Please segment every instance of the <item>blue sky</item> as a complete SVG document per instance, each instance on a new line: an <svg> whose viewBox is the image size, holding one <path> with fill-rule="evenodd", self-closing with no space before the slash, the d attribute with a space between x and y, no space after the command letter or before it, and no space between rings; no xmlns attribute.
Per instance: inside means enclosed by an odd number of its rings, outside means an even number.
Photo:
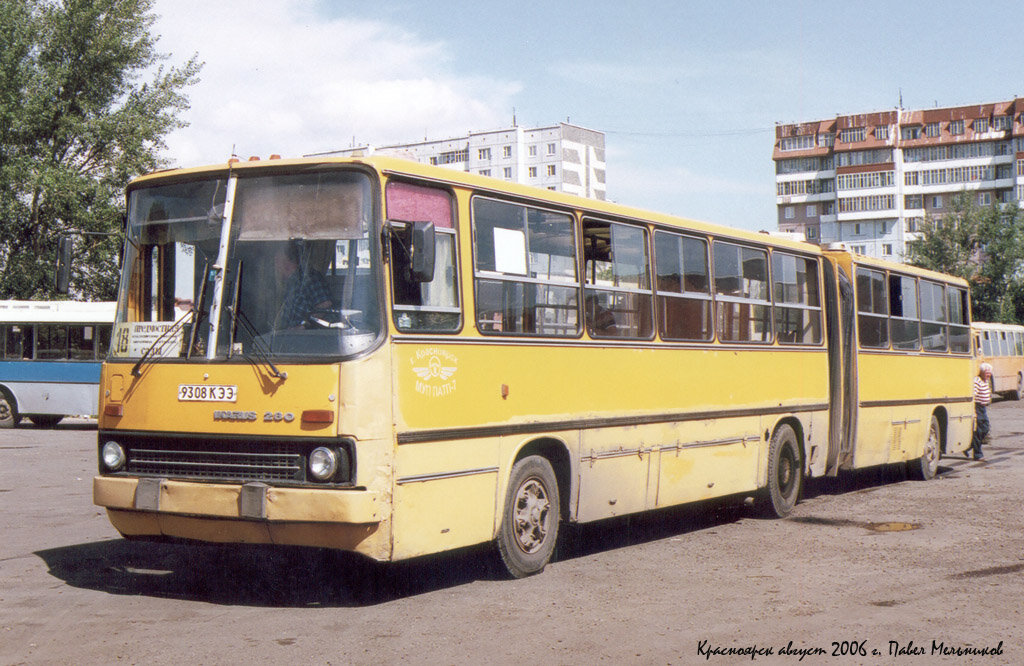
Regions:
<svg viewBox="0 0 1024 666"><path fill-rule="evenodd" d="M365 143L385 144L440 138L508 126L514 112L520 126L542 126L565 120L606 133L608 198L626 204L753 230L776 228L774 169L771 159L775 125L895 108L901 96L906 109L994 102L1024 96L1019 29L1024 22L1024 6L1016 3L902 2L652 2L592 1L355 2L322 0L156 0L158 49L178 64L196 52L205 63L201 82L190 89L189 127L168 137L167 159L177 167L224 161L230 154L295 156Z"/></svg>

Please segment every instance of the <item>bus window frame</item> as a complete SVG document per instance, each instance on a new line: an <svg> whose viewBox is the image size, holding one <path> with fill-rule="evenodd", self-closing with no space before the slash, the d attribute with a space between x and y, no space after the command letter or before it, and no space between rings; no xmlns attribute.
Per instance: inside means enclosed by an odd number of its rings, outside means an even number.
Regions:
<svg viewBox="0 0 1024 666"><path fill-rule="evenodd" d="M769 246L752 244L726 237L713 237L711 241L711 257L712 295L714 302L714 322L717 340L723 344L758 345L771 345L775 342L774 327L774 305L772 301L772 279ZM766 300L720 293L718 289L718 272L716 247L719 245L735 247L740 251L737 277L744 279L742 251L749 250L764 253L764 279ZM753 307L767 307L766 324L767 338L743 340L725 337L721 326L722 314L719 306L727 305L749 305Z"/></svg>
<svg viewBox="0 0 1024 666"><path fill-rule="evenodd" d="M387 288L392 322L398 332L404 334L456 335L464 329L466 320L462 287L462 253L459 240L460 230L459 208L456 194L451 187L444 187L436 183L404 178L389 177L383 184L381 198L385 208L384 225L388 225L392 221L411 223L418 220L405 220L392 216L388 208L388 189L393 183L400 186L420 187L443 193L447 196L450 209L451 228L444 228L434 224L434 232L437 239L446 236L452 241L454 280L454 294L457 304L453 307L403 305L398 303L395 292L396 285L393 274L395 257L389 256L391 266L381 272L386 273L390 284ZM402 312L458 314L458 325L453 328L429 328L414 326L400 326L399 321ZM440 263L435 260L435 280ZM440 240L435 240L435 254L440 244ZM391 256L390 240L388 250Z"/></svg>
<svg viewBox="0 0 1024 666"><path fill-rule="evenodd" d="M664 341L679 342L711 342L716 338L715 305L713 294L713 277L711 259L711 239L705 236L683 233L676 230L656 227L652 229L651 238L653 249L651 258L653 263L652 270L655 313L657 334ZM686 290L686 265L683 259L685 253L679 257L681 268L681 292L660 290L658 282L660 275L658 264L658 234L678 239L683 243L689 240L698 242L703 245L704 266L707 292L692 291ZM700 302L705 309L708 320L708 335L699 338L666 336L668 321L661 298Z"/></svg>
<svg viewBox="0 0 1024 666"><path fill-rule="evenodd" d="M893 350L903 352L913 352L920 351L923 346L921 330L922 324L920 314L920 280L916 277L892 271L887 271L887 279L889 291L889 344ZM914 317L898 316L893 314L894 307L892 297L894 293L893 284L893 279L906 280L912 281L914 292L914 303L915 313ZM893 326L896 321L903 322L910 322L914 324L916 329L916 344L912 346L898 346Z"/></svg>
<svg viewBox="0 0 1024 666"><path fill-rule="evenodd" d="M819 257L810 256L781 248L771 247L769 255L769 289L772 305L772 316L773 338L776 343L783 346L810 347L823 345L825 340L824 305L822 283L822 263ZM814 265L815 279L815 288L818 302L817 306L808 305L803 303L776 300L775 290L776 284L775 255L801 261L810 262ZM792 342L781 339L778 329L778 314L788 309L816 313L818 320L817 330L818 334L817 340L810 342Z"/></svg>
<svg viewBox="0 0 1024 666"><path fill-rule="evenodd" d="M922 350L927 353L946 353L950 352L947 292L947 284L938 281L926 279L921 279L919 293L921 304L920 316L921 322L921 328ZM941 305L941 313L945 320L925 319L925 312L924 285L940 288L942 296L937 300ZM929 326L938 326L942 331L943 347L929 347L926 342L927 337L925 328Z"/></svg>
<svg viewBox="0 0 1024 666"><path fill-rule="evenodd" d="M632 223L589 214L581 215L579 239L581 250L579 258L584 308L584 327L590 337L603 340L630 340L649 341L655 339L657 333L654 288L652 273L653 265L651 247L652 235L650 226L644 223ZM609 229L610 242L614 244L614 227L638 230L642 237L641 247L644 261L644 276L648 288L599 285L590 283L588 277L587 252L586 243L588 225L607 225ZM646 323L649 328L647 335L625 335L605 334L595 326L587 304L592 296L596 297L599 293L612 294L625 294L647 299L647 310ZM638 330L642 331L641 312L637 312Z"/></svg>
<svg viewBox="0 0 1024 666"><path fill-rule="evenodd" d="M889 337L889 324L890 314L888 273L885 269L874 268L862 265L855 265L854 278L855 284L858 343L858 348L872 350L886 350L891 349L891 341ZM874 309L865 311L861 291L861 275L873 274L881 277L884 313ZM882 320L882 325L878 330L884 333L884 344L865 344L863 332L864 326L864 316L872 320ZM869 287L869 292L872 296L870 305L876 305L874 297L874 289Z"/></svg>
<svg viewBox="0 0 1024 666"><path fill-rule="evenodd" d="M469 223L470 231L473 304L473 325L480 335L492 337L546 338L565 340L578 339L583 336L581 263L580 259L581 245L579 226L576 211L548 205L542 206L535 202L497 196L493 193L475 191L470 194L468 205L470 217ZM573 254L574 282L533 278L529 277L529 250L527 245L527 274L523 275L479 269L479 239L476 202L481 200L554 214L566 217L573 236L571 244ZM494 282L508 282L524 285L541 285L549 287L573 289L576 293L576 304L575 309L576 323L575 330L566 334L486 330L481 327L482 317L480 291L481 281ZM529 233L524 224L527 237Z"/></svg>

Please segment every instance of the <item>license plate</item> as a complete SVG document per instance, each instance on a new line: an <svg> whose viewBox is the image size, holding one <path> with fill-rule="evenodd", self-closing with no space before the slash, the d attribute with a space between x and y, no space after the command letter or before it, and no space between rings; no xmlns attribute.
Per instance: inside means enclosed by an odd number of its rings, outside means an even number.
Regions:
<svg viewBox="0 0 1024 666"><path fill-rule="evenodd" d="M225 402L235 402L237 395L237 385L179 385L178 392L178 401Z"/></svg>

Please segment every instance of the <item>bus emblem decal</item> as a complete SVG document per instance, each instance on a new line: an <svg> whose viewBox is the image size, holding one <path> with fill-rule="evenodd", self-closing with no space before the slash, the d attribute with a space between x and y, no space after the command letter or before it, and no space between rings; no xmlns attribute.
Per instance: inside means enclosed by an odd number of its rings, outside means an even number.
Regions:
<svg viewBox="0 0 1024 666"><path fill-rule="evenodd" d="M216 410L213 413L213 417L215 421L240 421L244 422L257 420L257 413L253 411Z"/></svg>
<svg viewBox="0 0 1024 666"><path fill-rule="evenodd" d="M417 350L411 359L412 371L417 378L415 385L415 390L422 395L429 397L441 397L449 395L455 391L457 381L453 378L457 371L457 357L450 352L436 347L429 347Z"/></svg>

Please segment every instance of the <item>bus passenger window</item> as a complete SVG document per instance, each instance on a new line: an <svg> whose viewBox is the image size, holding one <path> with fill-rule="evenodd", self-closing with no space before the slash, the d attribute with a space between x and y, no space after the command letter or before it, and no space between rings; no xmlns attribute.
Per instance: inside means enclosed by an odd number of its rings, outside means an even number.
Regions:
<svg viewBox="0 0 1024 666"><path fill-rule="evenodd" d="M476 313L478 330L485 334L510 335L537 335L573 337L579 335L579 285L576 266L576 242L572 217L567 214L474 196L472 203L474 232Z"/></svg>
<svg viewBox="0 0 1024 666"><path fill-rule="evenodd" d="M890 332L894 349L905 350L917 350L921 348L919 316L917 302L917 279L909 277L896 275L889 275L889 292L891 313L890 326Z"/></svg>
<svg viewBox="0 0 1024 666"><path fill-rule="evenodd" d="M772 338L771 305L769 298L767 254L765 250L746 247L720 241L714 241L714 273L717 329L720 341L743 342L770 342Z"/></svg>
<svg viewBox="0 0 1024 666"><path fill-rule="evenodd" d="M949 310L949 343L950 351L957 353L970 353L970 331L968 295L966 290L954 287L947 287ZM1016 332L1015 349L1010 353L1021 356L1020 341L1020 334Z"/></svg>
<svg viewBox="0 0 1024 666"><path fill-rule="evenodd" d="M33 358L33 325L14 324L6 327L5 336L5 345L4 358L11 360L24 360Z"/></svg>
<svg viewBox="0 0 1024 666"><path fill-rule="evenodd" d="M395 181L390 181L386 189L387 216L390 232L390 249L394 323L401 331L446 332L458 330L461 325L461 310L458 297L456 235L453 220L453 207L450 195L443 190ZM412 222L432 222L435 230L435 263L433 280L425 283L412 280L410 246L411 240Z"/></svg>
<svg viewBox="0 0 1024 666"><path fill-rule="evenodd" d="M96 327L91 325L68 325L68 347L69 351L68 358L75 360L93 360L97 357L94 350L95 346L95 337Z"/></svg>
<svg viewBox="0 0 1024 666"><path fill-rule="evenodd" d="M885 348L889 347L888 334L888 291L886 287L885 274L879 271L858 268L856 272L858 313L858 330L860 346L871 348Z"/></svg>
<svg viewBox="0 0 1024 666"><path fill-rule="evenodd" d="M935 351L944 352L947 348L947 319L945 290L942 285L925 281L921 281L921 310L923 347L927 351Z"/></svg>
<svg viewBox="0 0 1024 666"><path fill-rule="evenodd" d="M819 298L818 283L818 263L815 259L799 257L779 252L773 252L772 259L773 290L775 318L775 329L778 342L782 344L820 344L822 336L821 304Z"/></svg>
<svg viewBox="0 0 1024 666"><path fill-rule="evenodd" d="M595 337L618 337L648 339L653 336L652 307L647 254L647 235L645 229L626 225L585 220L583 225L585 266L586 319L588 333Z"/></svg>
<svg viewBox="0 0 1024 666"><path fill-rule="evenodd" d="M66 326L41 324L37 328L37 359L66 359L68 355L68 331Z"/></svg>
<svg viewBox="0 0 1024 666"><path fill-rule="evenodd" d="M660 335L667 340L710 340L713 336L709 270L706 240L660 231L655 231L655 259L657 274L657 289Z"/></svg>

